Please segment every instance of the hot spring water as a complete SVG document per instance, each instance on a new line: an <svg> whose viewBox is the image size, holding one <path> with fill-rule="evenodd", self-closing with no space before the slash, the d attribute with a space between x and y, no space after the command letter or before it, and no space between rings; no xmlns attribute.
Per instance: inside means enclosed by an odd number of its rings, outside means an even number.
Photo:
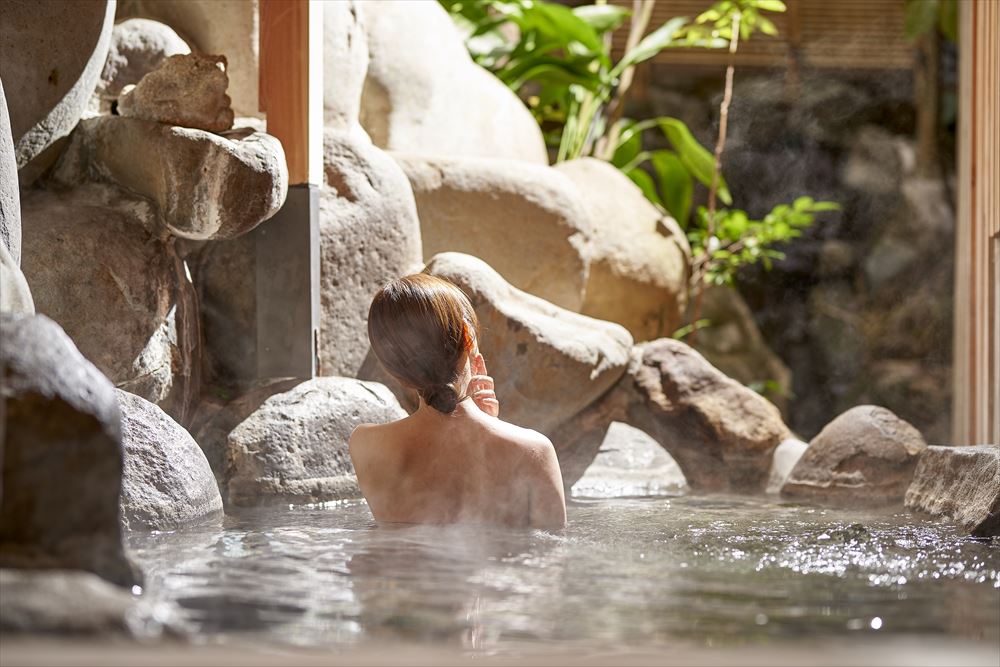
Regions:
<svg viewBox="0 0 1000 667"><path fill-rule="evenodd" d="M451 527L376 527L363 500L316 508L262 509L226 517L225 526L129 537L131 551L148 577L142 599L199 642L226 645L267 644L324 647L352 647L399 641L447 645L484 654L506 655L554 644L597 650L628 647L777 645L803 639L845 644L889 636L935 641L960 638L963 644L994 650L1000 640L1000 547L967 538L949 523L919 517L902 510L846 511L795 505L772 499L711 496L576 500L570 504L568 529L556 535L537 531Z"/></svg>

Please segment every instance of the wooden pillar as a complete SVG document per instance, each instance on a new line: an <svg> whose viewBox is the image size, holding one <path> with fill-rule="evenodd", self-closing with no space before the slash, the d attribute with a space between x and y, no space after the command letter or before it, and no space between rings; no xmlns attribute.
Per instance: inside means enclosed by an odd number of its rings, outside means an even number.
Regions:
<svg viewBox="0 0 1000 667"><path fill-rule="evenodd" d="M953 444L1000 443L1000 2L959 2L960 36L960 104L958 150L958 217L956 235L954 391L953 408Z"/></svg>
<svg viewBox="0 0 1000 667"><path fill-rule="evenodd" d="M260 48L259 61L260 107L266 115L267 132L281 140L287 163L290 185L286 202L277 215L255 229L257 333L257 373L260 378L289 377L312 377L318 372L319 300L319 234L318 230L319 188L322 182L323 120L323 3L315 0L260 0Z"/></svg>

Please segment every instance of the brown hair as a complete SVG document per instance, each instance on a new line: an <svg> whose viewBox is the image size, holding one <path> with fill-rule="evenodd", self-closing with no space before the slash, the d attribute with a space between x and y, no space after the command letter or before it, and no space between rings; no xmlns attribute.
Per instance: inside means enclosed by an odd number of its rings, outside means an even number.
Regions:
<svg viewBox="0 0 1000 667"><path fill-rule="evenodd" d="M445 414L455 411L459 398L454 383L462 356L473 348L473 340L478 334L478 320L470 301L462 290L447 280L421 273L391 280L375 294L368 314L368 333L373 352L388 372L405 384L414 388L427 404Z"/></svg>

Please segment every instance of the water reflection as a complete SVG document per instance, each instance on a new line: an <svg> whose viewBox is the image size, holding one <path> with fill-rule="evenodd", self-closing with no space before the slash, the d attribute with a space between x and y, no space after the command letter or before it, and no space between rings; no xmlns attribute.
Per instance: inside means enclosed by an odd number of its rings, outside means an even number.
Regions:
<svg viewBox="0 0 1000 667"><path fill-rule="evenodd" d="M363 501L322 508L255 511L227 519L224 527L130 537L131 547L147 575L145 595L151 603L173 603L186 631L209 643L258 641L313 646L338 646L403 640L451 644L478 653L506 653L543 642L614 648L689 643L712 645L891 634L953 635L996 643L1000 636L1000 544L969 541L948 524L896 512L846 512L743 498L686 497L572 502L569 525L565 533L464 527L376 527Z"/></svg>

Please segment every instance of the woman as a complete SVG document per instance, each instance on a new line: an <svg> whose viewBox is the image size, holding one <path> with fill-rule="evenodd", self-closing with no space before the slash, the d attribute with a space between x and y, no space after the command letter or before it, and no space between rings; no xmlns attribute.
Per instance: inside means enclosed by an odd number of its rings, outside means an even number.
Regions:
<svg viewBox="0 0 1000 667"><path fill-rule="evenodd" d="M565 502L560 470L553 446L544 435L501 421L493 384L477 346L479 321L466 295L452 283L426 274L416 274L388 282L375 296L369 311L368 328L371 347L380 362L400 383L417 391L420 407L410 416L389 424L359 426L350 437L350 453L362 491L377 521L412 523L447 523L468 522L549 528L565 526Z"/></svg>

